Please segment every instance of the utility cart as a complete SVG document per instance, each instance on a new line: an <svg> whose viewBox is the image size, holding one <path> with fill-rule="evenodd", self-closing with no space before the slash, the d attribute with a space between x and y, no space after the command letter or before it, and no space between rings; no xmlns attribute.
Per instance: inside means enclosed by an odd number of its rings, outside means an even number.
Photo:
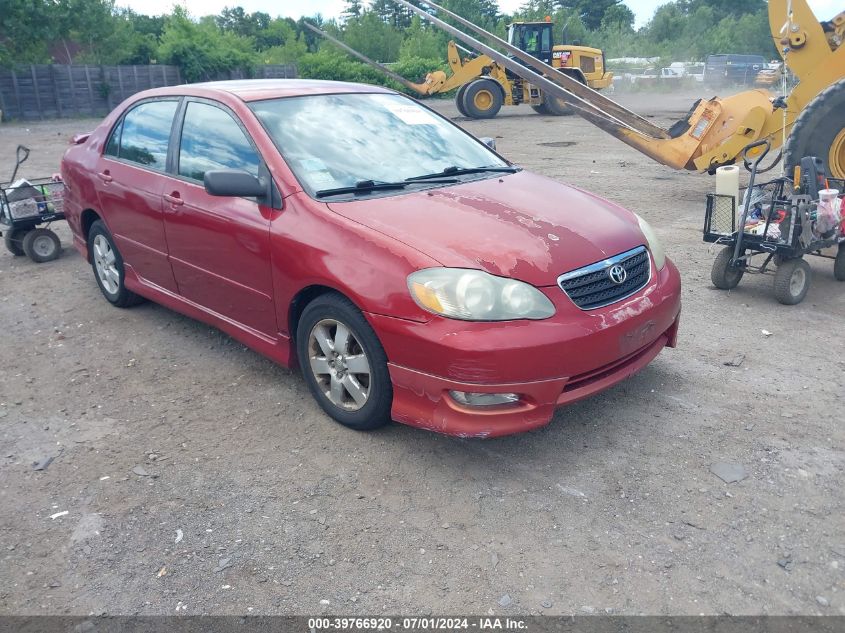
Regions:
<svg viewBox="0 0 845 633"><path fill-rule="evenodd" d="M811 283L812 271L804 256L810 255L834 260L834 274L837 280L845 282L845 218L841 217L841 202L830 189L845 193L845 181L825 177L822 161L812 157L802 158L798 186L789 178L782 177L762 184L755 183L758 167L770 148L768 141L761 141L745 147L743 158L751 173L748 186L742 194L742 209L738 217L739 201L732 195L708 194L703 233L705 242L723 245L712 266L711 279L716 287L723 290L735 288L745 274L774 274L774 296L781 304L794 305L804 300ZM761 146L752 160L749 164L750 153Z"/></svg>
<svg viewBox="0 0 845 633"><path fill-rule="evenodd" d="M51 222L65 219L63 203L64 185L58 178L16 179L19 168L28 158L30 150L20 144L16 151L16 164L9 183L0 183L0 231L2 231L6 248L15 256L26 255L38 263L55 260L61 254L61 244L57 234L48 227Z"/></svg>

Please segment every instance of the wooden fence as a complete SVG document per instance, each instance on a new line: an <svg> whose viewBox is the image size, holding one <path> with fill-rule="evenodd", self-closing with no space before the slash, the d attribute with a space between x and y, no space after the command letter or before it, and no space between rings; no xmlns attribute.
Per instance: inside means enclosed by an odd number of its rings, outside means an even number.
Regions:
<svg viewBox="0 0 845 633"><path fill-rule="evenodd" d="M102 116L131 95L150 88L183 84L178 67L166 65L114 66L78 65L30 65L12 69L0 69L0 108L2 120L19 119L43 119L82 116ZM290 64L259 66L251 75L257 78L284 78L297 76L296 65ZM245 77L245 73L237 70L215 79L237 79Z"/></svg>

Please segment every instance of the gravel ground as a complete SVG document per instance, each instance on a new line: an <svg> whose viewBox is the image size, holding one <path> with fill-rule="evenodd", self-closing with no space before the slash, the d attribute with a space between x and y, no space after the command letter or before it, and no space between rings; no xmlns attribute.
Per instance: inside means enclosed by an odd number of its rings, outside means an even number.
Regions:
<svg viewBox="0 0 845 633"><path fill-rule="evenodd" d="M459 440L397 425L367 435L347 430L322 415L298 374L277 366L219 332L153 304L118 311L102 300L89 267L71 246L66 226L58 227L65 249L62 259L41 265L0 253L0 505L0 613L7 614L390 614L461 613L486 614L845 614L845 509L842 486L845 463L842 405L844 285L833 280L831 261L813 259L814 283L804 304L789 308L774 302L770 278L748 277L731 293L716 291L708 281L713 254L701 240L704 195L715 185L711 178L659 166L577 118L554 119L535 115L527 107L507 108L493 121L464 121L446 101L434 105L478 136L495 136L501 153L527 168L598 193L639 212L656 227L684 278L684 307L679 349L665 351L645 371L599 396L558 411L550 427L498 440ZM96 122L80 120L0 125L0 179L10 172L12 148L21 142L34 152L23 172L37 177L55 172L69 134L90 129ZM688 111L690 95L621 95L622 99L664 125ZM710 471L718 463L741 464L747 478L728 485ZM42 471L32 467L49 456L55 459Z"/></svg>

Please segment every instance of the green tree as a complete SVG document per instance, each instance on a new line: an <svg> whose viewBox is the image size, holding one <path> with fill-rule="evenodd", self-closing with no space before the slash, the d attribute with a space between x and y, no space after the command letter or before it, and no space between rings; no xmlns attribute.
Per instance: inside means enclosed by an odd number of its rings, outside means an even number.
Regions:
<svg viewBox="0 0 845 633"><path fill-rule="evenodd" d="M391 24L386 22L374 11L369 10L364 12L360 18L348 21L345 26L343 37L343 41L357 51L379 62L392 62L398 59L403 39L402 32Z"/></svg>
<svg viewBox="0 0 845 633"><path fill-rule="evenodd" d="M260 52L259 56L264 64L278 64L295 62L301 58L309 51L303 35L297 33L295 25L284 19L277 19L272 21L267 31L272 33L272 37L264 34L267 41L275 43Z"/></svg>
<svg viewBox="0 0 845 633"><path fill-rule="evenodd" d="M432 27L423 25L422 20L416 15L405 33L400 49L399 59L404 60L415 58L440 60L446 58L447 38Z"/></svg>
<svg viewBox="0 0 845 633"><path fill-rule="evenodd" d="M189 82L214 79L224 76L227 72L242 69L249 73L256 61L253 38L241 36L231 32L221 31L213 17L203 18L198 23L191 20L184 8L177 5L167 21L158 51L159 61L179 66L185 79Z"/></svg>
<svg viewBox="0 0 845 633"><path fill-rule="evenodd" d="M635 16L632 10L627 6L623 4L617 4L608 8L601 20L601 28L613 30L615 29L624 31L633 29L633 25L635 20Z"/></svg>
<svg viewBox="0 0 845 633"><path fill-rule="evenodd" d="M341 14L344 20L347 20L360 18L364 8L362 0L346 0L344 9Z"/></svg>
<svg viewBox="0 0 845 633"><path fill-rule="evenodd" d="M604 19L607 12L614 8L621 6L626 9L621 0L557 0L557 4L562 8L577 14L588 29L593 30L599 29ZM617 8L617 18L619 10ZM627 13L631 13L630 8Z"/></svg>

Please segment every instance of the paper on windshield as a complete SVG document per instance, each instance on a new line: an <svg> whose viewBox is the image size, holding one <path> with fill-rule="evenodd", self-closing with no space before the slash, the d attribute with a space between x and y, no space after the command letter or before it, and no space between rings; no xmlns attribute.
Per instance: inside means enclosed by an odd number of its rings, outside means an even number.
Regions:
<svg viewBox="0 0 845 633"><path fill-rule="evenodd" d="M384 95L385 98L379 99L388 110L406 124L413 125L432 125L437 123L437 119L433 115L423 108L403 98L398 98L388 95Z"/></svg>

